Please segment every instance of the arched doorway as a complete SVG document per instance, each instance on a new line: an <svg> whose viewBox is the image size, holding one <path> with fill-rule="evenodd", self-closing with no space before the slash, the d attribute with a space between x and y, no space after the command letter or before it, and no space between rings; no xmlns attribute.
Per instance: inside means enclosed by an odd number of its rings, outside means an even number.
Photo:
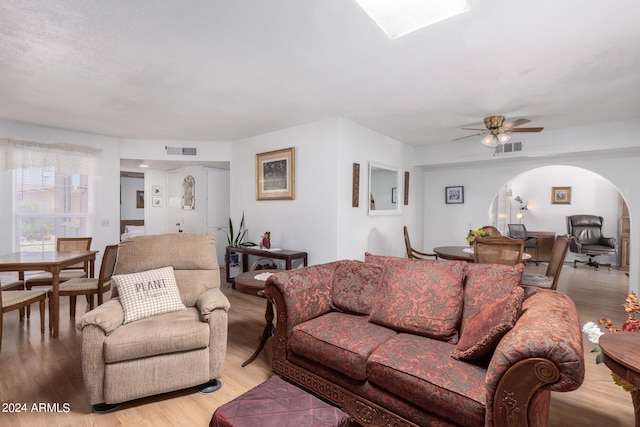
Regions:
<svg viewBox="0 0 640 427"><path fill-rule="evenodd" d="M573 166L555 165L534 168L518 175L505 183L498 191L490 207L489 214L491 223L506 235L508 223L524 223L528 230L553 233L557 235L567 233L566 216L578 214L592 214L604 217L603 234L609 237L617 237L618 251L628 255L628 241L630 232L629 215L623 196L609 180L589 170ZM568 189L569 200L553 200L554 189ZM621 266L620 255L603 261L617 266ZM619 224L626 214L627 219L626 232ZM568 253L566 261L572 261L576 256ZM622 267L628 269L628 264L622 263Z"/></svg>

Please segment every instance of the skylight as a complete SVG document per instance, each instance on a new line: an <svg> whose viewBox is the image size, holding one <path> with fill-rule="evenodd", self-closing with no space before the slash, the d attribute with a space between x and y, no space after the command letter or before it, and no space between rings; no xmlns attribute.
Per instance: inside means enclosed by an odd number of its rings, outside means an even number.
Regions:
<svg viewBox="0 0 640 427"><path fill-rule="evenodd" d="M427 26L454 16L469 10L469 6L465 0L355 0L390 38L394 39Z"/></svg>

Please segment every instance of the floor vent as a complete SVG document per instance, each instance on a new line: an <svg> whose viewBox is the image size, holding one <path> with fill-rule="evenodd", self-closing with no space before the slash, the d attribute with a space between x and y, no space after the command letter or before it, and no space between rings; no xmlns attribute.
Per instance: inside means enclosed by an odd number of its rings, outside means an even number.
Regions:
<svg viewBox="0 0 640 427"><path fill-rule="evenodd" d="M167 155L176 155L193 156L197 155L197 148L195 147L174 147L166 146L165 148Z"/></svg>
<svg viewBox="0 0 640 427"><path fill-rule="evenodd" d="M523 147L523 143L521 142L509 142L502 145L499 144L495 149L495 154L504 153L511 153L513 152L522 151Z"/></svg>

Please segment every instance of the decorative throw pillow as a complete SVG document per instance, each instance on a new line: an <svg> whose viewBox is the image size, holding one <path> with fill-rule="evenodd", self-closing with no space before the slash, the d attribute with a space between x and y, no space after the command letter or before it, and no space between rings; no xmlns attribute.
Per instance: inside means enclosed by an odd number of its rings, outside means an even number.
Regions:
<svg viewBox="0 0 640 427"><path fill-rule="evenodd" d="M332 303L335 308L344 312L368 315L371 311L374 299L377 293L379 284L384 271L384 267L375 264L365 263L358 261L345 260L337 263L333 279L332 296Z"/></svg>
<svg viewBox="0 0 640 427"><path fill-rule="evenodd" d="M462 360L469 360L481 357L493 350L501 338L515 325L521 310L524 292L520 286L513 288L510 294L498 300L484 304L477 313L466 319L465 329L462 333L455 349L452 353L452 357Z"/></svg>
<svg viewBox="0 0 640 427"><path fill-rule="evenodd" d="M384 275L374 302L370 317L371 322L397 330L448 341L455 344L458 338L457 331L462 309L464 262L448 261L410 261L397 264L405 264L387 269Z"/></svg>
<svg viewBox="0 0 640 427"><path fill-rule="evenodd" d="M467 319L477 313L485 304L494 302L510 294L513 288L520 286L521 278L524 268L522 263L512 266L491 264L466 264L465 269L464 296L462 319L460 327L460 333L464 334Z"/></svg>
<svg viewBox="0 0 640 427"><path fill-rule="evenodd" d="M157 315L187 309L182 302L172 266L136 273L111 276L112 280L119 294L124 313L124 324L137 320Z"/></svg>

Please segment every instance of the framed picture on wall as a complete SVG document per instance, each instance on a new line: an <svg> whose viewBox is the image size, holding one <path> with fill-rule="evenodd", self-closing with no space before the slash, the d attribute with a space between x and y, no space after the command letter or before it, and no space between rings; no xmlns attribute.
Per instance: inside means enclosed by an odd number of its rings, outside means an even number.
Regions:
<svg viewBox="0 0 640 427"><path fill-rule="evenodd" d="M163 198L161 197L153 197L152 199L152 203L153 207L162 207L163 205Z"/></svg>
<svg viewBox="0 0 640 427"><path fill-rule="evenodd" d="M571 187L552 187L551 204L571 204Z"/></svg>
<svg viewBox="0 0 640 427"><path fill-rule="evenodd" d="M446 204L464 204L464 186L451 186L449 187L445 187L445 200Z"/></svg>
<svg viewBox="0 0 640 427"><path fill-rule="evenodd" d="M144 191L140 190L136 191L136 208L144 208Z"/></svg>
<svg viewBox="0 0 640 427"><path fill-rule="evenodd" d="M295 182L295 170L294 166L295 152L294 147L263 153L256 154L256 200L293 200L295 196L294 186Z"/></svg>
<svg viewBox="0 0 640 427"><path fill-rule="evenodd" d="M152 186L152 195L155 196L159 196L163 195L162 186Z"/></svg>

